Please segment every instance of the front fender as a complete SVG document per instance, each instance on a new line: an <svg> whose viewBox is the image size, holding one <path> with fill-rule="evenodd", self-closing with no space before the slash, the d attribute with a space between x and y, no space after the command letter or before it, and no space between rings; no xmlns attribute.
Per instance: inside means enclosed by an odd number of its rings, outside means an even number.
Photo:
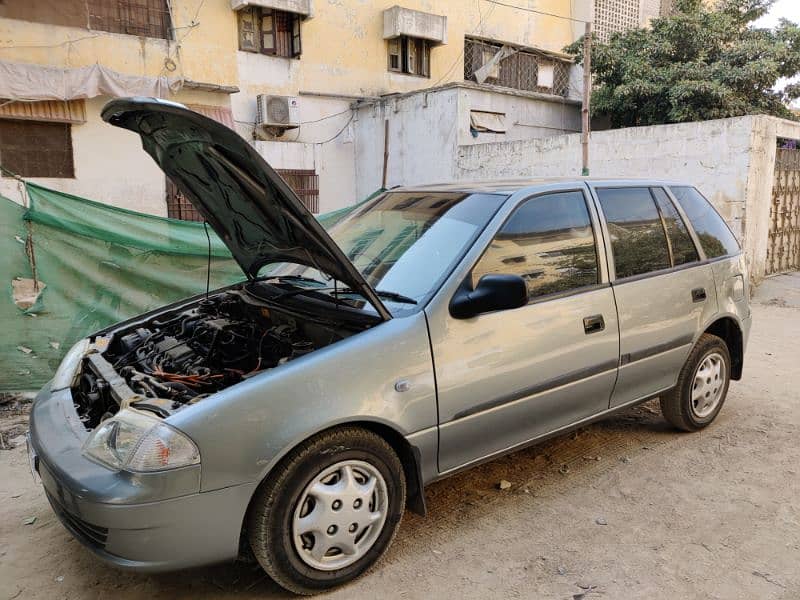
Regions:
<svg viewBox="0 0 800 600"><path fill-rule="evenodd" d="M389 427L404 437L437 425L436 400L432 358L424 314L420 312L406 317L393 319L226 389L178 412L167 421L188 434L199 447L201 456L201 491L207 491L262 479L289 450L315 433L342 423L357 421L373 422ZM396 391L395 384L401 379L409 382L408 391Z"/></svg>

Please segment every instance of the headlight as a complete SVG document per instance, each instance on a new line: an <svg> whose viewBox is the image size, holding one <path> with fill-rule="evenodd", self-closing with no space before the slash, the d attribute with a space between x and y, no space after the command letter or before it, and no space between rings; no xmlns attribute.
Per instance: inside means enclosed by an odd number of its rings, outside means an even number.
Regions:
<svg viewBox="0 0 800 600"><path fill-rule="evenodd" d="M64 357L57 370L51 383L51 390L55 391L66 388L72 387L82 359L86 353L89 346L89 339L82 339L71 348Z"/></svg>
<svg viewBox="0 0 800 600"><path fill-rule="evenodd" d="M84 444L83 451L85 455L112 468L138 472L151 472L172 469L200 463L199 451L194 443L189 437L155 417L134 410L126 409L116 414L113 418L107 420L94 430Z"/></svg>

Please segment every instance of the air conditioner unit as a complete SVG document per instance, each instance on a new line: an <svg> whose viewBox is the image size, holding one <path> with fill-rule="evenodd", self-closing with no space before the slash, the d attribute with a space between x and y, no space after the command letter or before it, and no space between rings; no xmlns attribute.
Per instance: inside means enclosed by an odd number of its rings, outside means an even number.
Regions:
<svg viewBox="0 0 800 600"><path fill-rule="evenodd" d="M299 98L287 96L276 96L263 94L257 96L256 134L262 136L266 134L273 136L280 136L285 130L299 127L300 122L299 115Z"/></svg>

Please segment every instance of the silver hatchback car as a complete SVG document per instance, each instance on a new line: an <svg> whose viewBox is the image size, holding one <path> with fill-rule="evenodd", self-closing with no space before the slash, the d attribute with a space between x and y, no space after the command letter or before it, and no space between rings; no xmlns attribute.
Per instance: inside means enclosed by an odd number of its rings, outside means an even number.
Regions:
<svg viewBox="0 0 800 600"><path fill-rule="evenodd" d="M354 579L374 564L390 545L406 508L425 514L425 484L658 396L665 418L680 430L693 431L710 425L722 407L731 379L740 379L750 322L748 283L742 253L733 235L709 203L691 185L659 181L568 179L398 188L363 204L327 233L281 179L241 137L219 124L173 103L126 98L109 102L102 116L111 124L140 134L145 149L225 241L247 277L244 282L168 306L98 332L74 346L32 406L29 453L54 510L71 533L103 559L118 566L145 571L171 570L234 559L250 551L271 577L288 590L308 595Z"/></svg>

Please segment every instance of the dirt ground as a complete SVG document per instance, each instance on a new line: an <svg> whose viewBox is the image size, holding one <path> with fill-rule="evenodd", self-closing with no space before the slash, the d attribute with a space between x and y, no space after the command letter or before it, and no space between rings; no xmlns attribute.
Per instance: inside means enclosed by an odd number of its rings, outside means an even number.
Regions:
<svg viewBox="0 0 800 600"><path fill-rule="evenodd" d="M743 382L733 383L727 402L717 421L702 433L682 434L669 429L661 419L657 403L648 404L598 424L437 483L427 490L429 516L425 519L407 513L395 543L381 563L368 576L329 595L333 598L511 598L618 599L639 598L800 599L800 275L773 278L759 289ZM253 566L239 564L157 576L121 573L103 564L65 532L29 475L24 446L0 451L0 600L27 598L260 599L286 597L280 589ZM10 415L0 425L7 428L24 417ZM507 491L495 487L502 478L513 483ZM3 444L17 435L13 429Z"/></svg>

